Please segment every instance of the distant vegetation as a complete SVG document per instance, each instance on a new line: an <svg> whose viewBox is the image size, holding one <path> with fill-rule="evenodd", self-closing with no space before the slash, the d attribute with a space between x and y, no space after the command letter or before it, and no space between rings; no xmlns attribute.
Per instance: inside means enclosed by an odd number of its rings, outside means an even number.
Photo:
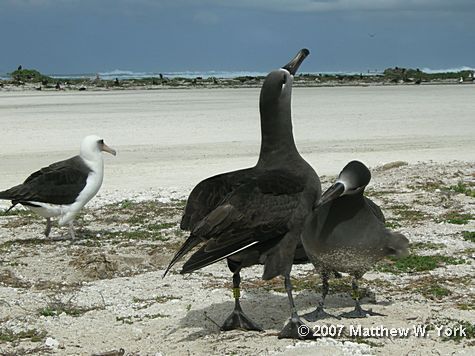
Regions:
<svg viewBox="0 0 475 356"><path fill-rule="evenodd" d="M456 72L429 73L426 73L418 69L406 68L394 67L396 68L389 68L385 69L383 73L384 77L392 81L401 81L405 82L410 81L426 81L437 80L454 79L465 78L463 79L473 78L473 71L467 70Z"/></svg>
<svg viewBox="0 0 475 356"><path fill-rule="evenodd" d="M53 81L53 79L52 78L42 74L38 71L34 69L18 69L20 70L16 70L10 74L13 80L17 82L31 82L35 83L38 82L47 83Z"/></svg>
<svg viewBox="0 0 475 356"><path fill-rule="evenodd" d="M60 89L64 88L82 90L89 88L134 88L147 86L174 87L184 88L191 87L260 87L265 78L261 76L243 76L232 78L201 77L191 78L167 78L162 75L158 77L122 79L103 79L98 76L94 78L51 78L34 69L24 69L20 68L10 74L12 80L0 80L0 87L4 87L5 84L20 85L27 83L42 84L34 87L38 90L45 89ZM418 84L425 82L453 83L457 81L468 83L474 82L474 72L470 70L455 72L433 73L426 73L418 69L396 67L385 69L383 73L373 74L362 73L358 74L350 74L306 73L295 75L295 86L322 86L388 84L393 83L409 83Z"/></svg>

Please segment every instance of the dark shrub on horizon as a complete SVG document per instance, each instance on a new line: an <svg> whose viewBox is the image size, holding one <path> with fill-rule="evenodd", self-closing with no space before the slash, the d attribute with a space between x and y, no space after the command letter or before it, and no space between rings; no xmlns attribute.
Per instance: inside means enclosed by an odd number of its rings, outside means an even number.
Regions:
<svg viewBox="0 0 475 356"><path fill-rule="evenodd" d="M16 70L10 74L13 80L16 81L27 82L31 82L35 83L38 82L47 83L54 80L52 78L42 74L38 71L33 69L18 69L20 70Z"/></svg>

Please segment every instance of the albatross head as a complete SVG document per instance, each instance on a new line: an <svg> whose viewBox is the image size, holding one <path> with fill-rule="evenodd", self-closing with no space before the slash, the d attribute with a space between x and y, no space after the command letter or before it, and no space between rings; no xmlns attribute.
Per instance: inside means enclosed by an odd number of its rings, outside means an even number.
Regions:
<svg viewBox="0 0 475 356"><path fill-rule="evenodd" d="M309 49L301 49L291 61L279 69L269 73L264 82L261 90L260 99L260 106L261 114L265 115L274 116L280 112L290 110L291 92L294 75L304 60L309 54Z"/></svg>
<svg viewBox="0 0 475 356"><path fill-rule="evenodd" d="M346 195L362 194L365 188L369 183L371 179L371 174L368 168L362 163L358 161L351 161L344 167L335 183L323 193L317 205L317 207L322 205L341 196Z"/></svg>
<svg viewBox="0 0 475 356"><path fill-rule="evenodd" d="M81 145L80 152L80 156L84 159L90 161L95 161L101 158L101 152L107 152L115 156L116 155L116 151L105 144L103 139L98 136L94 135L89 135L82 140Z"/></svg>

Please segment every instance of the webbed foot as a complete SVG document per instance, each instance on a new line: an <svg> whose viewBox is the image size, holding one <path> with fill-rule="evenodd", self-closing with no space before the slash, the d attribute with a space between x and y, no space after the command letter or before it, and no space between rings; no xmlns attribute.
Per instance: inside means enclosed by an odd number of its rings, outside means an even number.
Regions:
<svg viewBox="0 0 475 356"><path fill-rule="evenodd" d="M305 319L310 322L314 322L318 320L329 318L331 318L342 319L338 316L330 314L325 311L324 312L323 306L318 306L315 310L306 314L302 316Z"/></svg>
<svg viewBox="0 0 475 356"><path fill-rule="evenodd" d="M313 334L312 329L302 322L299 317L292 317L284 327L281 331L278 336L279 339L286 338L293 339L310 340L317 339Z"/></svg>
<svg viewBox="0 0 475 356"><path fill-rule="evenodd" d="M358 304L357 303L354 310L350 312L342 313L339 317L346 318L365 318L368 316L386 316L386 315L375 312L374 313L371 309L367 310L362 309L360 305Z"/></svg>
<svg viewBox="0 0 475 356"><path fill-rule="evenodd" d="M236 329L240 330L253 331L264 331L261 327L255 323L246 315L244 313L240 307L236 307L233 311L224 322L220 329L223 331L236 330Z"/></svg>

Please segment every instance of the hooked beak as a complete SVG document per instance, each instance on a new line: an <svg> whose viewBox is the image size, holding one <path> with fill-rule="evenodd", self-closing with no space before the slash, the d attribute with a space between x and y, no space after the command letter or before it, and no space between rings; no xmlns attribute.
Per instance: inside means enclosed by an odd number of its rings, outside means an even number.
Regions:
<svg viewBox="0 0 475 356"><path fill-rule="evenodd" d="M300 50L294 58L288 63L284 66L281 68L288 70L291 75L295 75L299 67L304 60L309 54L310 53L308 49L305 48Z"/></svg>
<svg viewBox="0 0 475 356"><path fill-rule="evenodd" d="M340 182L337 182L334 184L323 193L319 201L314 208L318 208L323 205L330 201L334 200L341 196L344 192L345 188L344 184Z"/></svg>
<svg viewBox="0 0 475 356"><path fill-rule="evenodd" d="M104 143L102 143L101 146L101 151L103 151L111 154L115 156L116 156L117 153L116 150L113 149L108 146Z"/></svg>

